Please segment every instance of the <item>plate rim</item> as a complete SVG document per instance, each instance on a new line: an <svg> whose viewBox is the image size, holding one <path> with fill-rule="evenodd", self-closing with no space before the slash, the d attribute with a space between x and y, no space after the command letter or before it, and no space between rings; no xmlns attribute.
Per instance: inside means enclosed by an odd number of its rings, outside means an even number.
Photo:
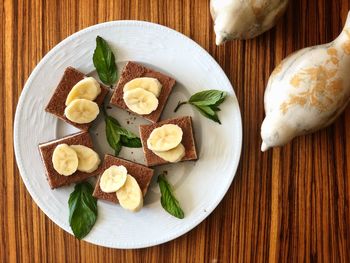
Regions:
<svg viewBox="0 0 350 263"><path fill-rule="evenodd" d="M112 248L123 249L136 249L149 247L162 244L175 239L185 234L193 229L206 219L215 209L223 199L230 187L237 172L241 157L242 149L243 132L242 127L242 118L238 100L233 86L222 68L209 52L189 37L173 29L163 25L151 22L139 20L114 20L93 25L82 29L68 36L57 44L45 54L32 71L25 83L21 92L16 108L13 129L13 138L15 158L19 173L28 192L35 203L46 216L60 228L72 235L72 233L59 224L54 215L47 211L41 203L33 188L30 185L28 181L28 177L22 175L23 172L26 175L24 165L18 156L20 156L19 135L20 118L19 113L22 109L24 100L34 79L37 74L50 58L63 46L70 41L87 32L101 28L111 26L120 26L131 25L143 27L153 27L162 30L169 31L169 33L174 34L193 45L200 50L202 54L206 56L211 62L214 65L222 72L224 80L230 84L235 100L237 104L236 109L239 116L239 122L236 124L238 133L234 143L238 146L237 159L233 161L233 171L228 181L229 182L223 190L220 195L216 196L215 200L209 208L208 206L207 213L203 216L197 217L179 231L175 232L165 238L153 239L146 244L134 243L128 243L124 246L116 246L100 239L90 239L88 236L82 240L95 245Z"/></svg>

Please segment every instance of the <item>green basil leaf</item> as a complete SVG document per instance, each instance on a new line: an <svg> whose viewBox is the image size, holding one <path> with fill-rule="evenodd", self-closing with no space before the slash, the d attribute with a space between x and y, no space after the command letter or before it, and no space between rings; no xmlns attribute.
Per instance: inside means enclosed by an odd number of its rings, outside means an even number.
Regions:
<svg viewBox="0 0 350 263"><path fill-rule="evenodd" d="M188 101L185 101L179 102L174 111L175 112L183 105L187 103L191 104L193 106L198 109L199 112L204 116L220 124L222 124L221 123L218 117L217 112L222 110L218 107L222 102L224 102L226 96L226 92L218 90L206 90L193 94Z"/></svg>
<svg viewBox="0 0 350 263"><path fill-rule="evenodd" d="M117 121L113 118L109 116L108 115L105 119L106 125L106 130L105 128L106 133L106 137L109 144L116 152L118 148L119 146L120 148L120 134L116 131L115 127L117 126L116 123ZM120 150L119 148L119 150L118 153Z"/></svg>
<svg viewBox="0 0 350 263"><path fill-rule="evenodd" d="M114 150L115 151L114 155L117 156L118 156L121 150L122 146L121 141L121 137L119 133L118 132L116 127L119 127L119 122L114 118L106 114L105 116L106 122L106 134L107 140L110 145Z"/></svg>
<svg viewBox="0 0 350 263"><path fill-rule="evenodd" d="M225 101L226 95L226 94L225 92L225 96L224 96L220 99L213 105L210 106L218 106Z"/></svg>
<svg viewBox="0 0 350 263"><path fill-rule="evenodd" d="M218 90L206 90L197 93L191 96L189 100L190 103L197 106L220 105L219 104L224 100L226 96L226 92Z"/></svg>
<svg viewBox="0 0 350 263"><path fill-rule="evenodd" d="M119 122L114 118L108 115L104 109L103 107L104 116L105 114L106 130L106 134L107 140L110 146L114 149L115 153L114 152L115 156L118 156L121 150L122 146L133 148L138 148L142 147L142 145L140 139L135 134L124 128L120 126Z"/></svg>
<svg viewBox="0 0 350 263"><path fill-rule="evenodd" d="M167 181L164 175L165 174L162 174L158 176L158 181L157 179L160 188L161 196L161 204L164 209L170 214L180 219L184 219L184 213L180 206L179 202L178 201L173 194L172 191L170 184Z"/></svg>
<svg viewBox="0 0 350 263"><path fill-rule="evenodd" d="M211 107L207 106L199 106L195 105L196 107L197 108L203 111L207 114L211 116L214 116L215 114L215 112Z"/></svg>
<svg viewBox="0 0 350 263"><path fill-rule="evenodd" d="M83 182L76 185L73 192L71 193L68 201L69 209L69 223L72 230L75 236L79 239L83 238L90 232L96 221L98 213L97 210L97 199L92 196L93 188L89 182Z"/></svg>
<svg viewBox="0 0 350 263"><path fill-rule="evenodd" d="M140 138L129 138L125 136L121 135L121 142L122 146L128 147L131 148L138 148L142 147L142 144Z"/></svg>
<svg viewBox="0 0 350 263"><path fill-rule="evenodd" d="M214 105L211 105L210 108L214 111L221 111L221 110L218 106Z"/></svg>
<svg viewBox="0 0 350 263"><path fill-rule="evenodd" d="M128 130L124 128L119 125L120 126L115 126L116 131L122 136L126 137L130 139L134 138L138 138L137 135L136 135Z"/></svg>
<svg viewBox="0 0 350 263"><path fill-rule="evenodd" d="M110 116L108 116L108 117L112 124L116 126L120 126L120 123L114 118Z"/></svg>
<svg viewBox="0 0 350 263"><path fill-rule="evenodd" d="M101 37L97 35L96 42L96 47L93 56L93 62L98 74L100 79L104 84L108 85L112 85L116 82L117 78L117 68L115 62L115 57L107 42Z"/></svg>
<svg viewBox="0 0 350 263"><path fill-rule="evenodd" d="M216 112L214 111L209 107L201 106L202 107L198 106L195 106L202 115L220 124L221 124L221 123Z"/></svg>
<svg viewBox="0 0 350 263"><path fill-rule="evenodd" d="M118 156L122 148L122 146L121 142L119 142L114 149L115 153L113 154L116 156Z"/></svg>

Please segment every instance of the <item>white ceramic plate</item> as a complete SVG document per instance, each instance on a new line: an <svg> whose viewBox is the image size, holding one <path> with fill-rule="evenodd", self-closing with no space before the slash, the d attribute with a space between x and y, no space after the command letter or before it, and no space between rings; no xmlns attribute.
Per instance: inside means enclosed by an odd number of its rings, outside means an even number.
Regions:
<svg viewBox="0 0 350 263"><path fill-rule="evenodd" d="M209 215L222 199L229 187L234 177L240 157L242 137L241 117L238 103L231 84L220 67L208 53L193 41L174 30L152 23L137 21L116 21L95 25L74 34L60 43L45 56L31 74L20 97L16 112L14 130L14 143L17 162L22 178L33 199L48 217L67 232L72 233L68 221L68 207L67 202L73 186L51 190L46 179L43 165L39 156L38 144L76 132L76 129L45 112L44 108L53 92L67 66L72 66L87 74L95 75L92 57L95 46L95 39L98 34L106 39L114 51L119 69L129 60L136 61L168 74L177 80L177 84L168 101L162 119L185 115L192 115L199 158L197 162L187 162L163 166L156 169L156 175L165 170L185 213L185 218L181 220L173 217L164 211L160 204L160 198L158 186L154 178L147 194L144 207L139 213L131 213L116 205L101 201L98 202L99 215L95 226L84 240L102 246L117 248L140 248L160 244L176 238L192 229ZM178 102L203 89L220 89L228 92L228 97L222 106L219 115L223 125L217 124L203 117L188 105L183 106L176 114L173 110ZM96 148L102 157L104 153L113 153L106 141L104 131L104 123L102 119L98 119L91 130ZM117 108L109 109L110 114L118 119L123 125L137 133L139 123L148 123ZM142 149L122 148L121 157L143 163Z"/></svg>

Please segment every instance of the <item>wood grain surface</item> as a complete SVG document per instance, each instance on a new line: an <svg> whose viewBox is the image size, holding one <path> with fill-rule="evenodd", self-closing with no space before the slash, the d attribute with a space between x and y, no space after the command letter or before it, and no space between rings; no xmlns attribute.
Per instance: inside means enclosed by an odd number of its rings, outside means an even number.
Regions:
<svg viewBox="0 0 350 263"><path fill-rule="evenodd" d="M219 47L215 46L213 25L209 12L209 1L201 0L174 1L138 0L133 1L119 0L104 1L82 0L78 1L66 0L0 0L0 88L1 92L0 117L1 174L0 181L0 262L111 262L317 262L350 262L350 175L348 171L350 164L350 108L332 126L315 134L299 138L285 147L264 153L260 152L260 126L264 116L263 105L263 94L269 76L273 69L286 55L301 48L330 41L340 32L350 6L350 0L291 0L287 13L271 31L253 40L231 42ZM243 149L240 165L234 181L224 199L211 215L196 228L176 240L152 248L135 250L118 250L99 247L76 239L62 230L46 217L32 200L23 183L17 169L13 149L13 120L18 99L26 80L36 65L49 50L66 37L79 30L97 23L121 19L135 19L156 22L182 32L205 48L220 64L234 86L241 107L244 133Z"/></svg>

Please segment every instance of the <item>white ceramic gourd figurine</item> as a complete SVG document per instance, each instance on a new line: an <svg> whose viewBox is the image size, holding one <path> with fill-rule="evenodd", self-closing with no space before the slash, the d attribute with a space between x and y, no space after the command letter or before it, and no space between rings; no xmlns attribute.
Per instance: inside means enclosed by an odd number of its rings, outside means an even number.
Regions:
<svg viewBox="0 0 350 263"><path fill-rule="evenodd" d="M349 12L345 26L339 37L332 42L327 44L306 48L294 53L282 61L280 65L274 70L270 77L265 93L264 101L266 116L262 124L261 131L262 143L261 150L264 151L272 147L281 146L287 143L297 136L313 132L329 125L342 113L349 101L350 97L350 12Z"/></svg>
<svg viewBox="0 0 350 263"><path fill-rule="evenodd" d="M233 39L248 39L253 38L263 33L275 25L279 17L283 15L286 9L289 0L210 0L210 9L212 17L214 21L214 30L216 34L216 44L219 45L226 40Z"/></svg>

